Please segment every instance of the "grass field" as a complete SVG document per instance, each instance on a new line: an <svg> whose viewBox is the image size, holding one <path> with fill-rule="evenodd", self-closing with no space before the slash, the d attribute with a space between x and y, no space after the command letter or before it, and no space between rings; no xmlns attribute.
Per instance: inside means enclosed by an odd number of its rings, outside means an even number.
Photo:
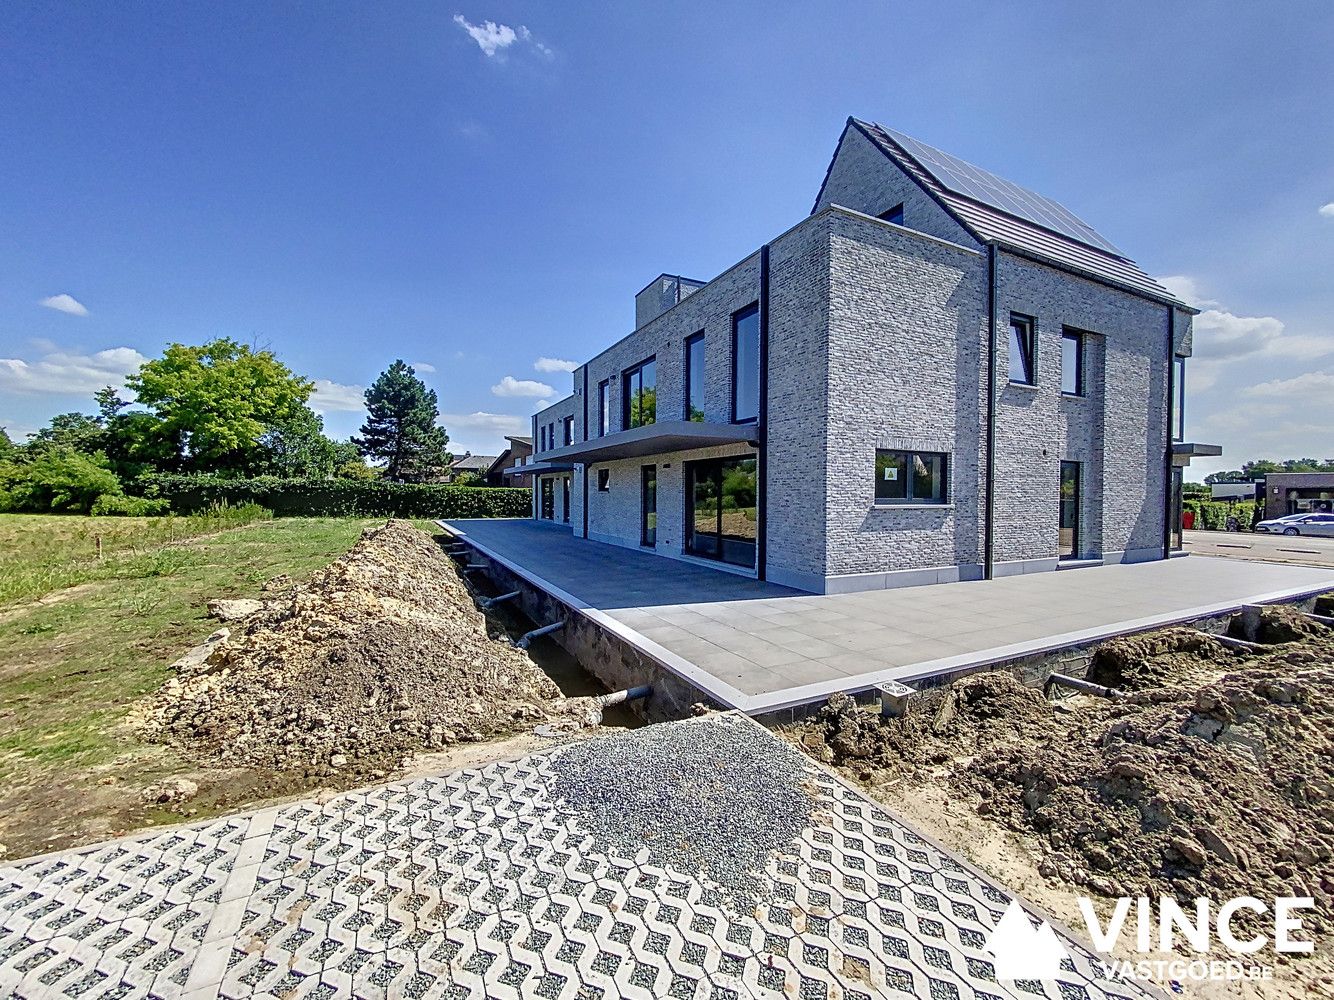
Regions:
<svg viewBox="0 0 1334 1000"><path fill-rule="evenodd" d="M230 528L226 519L94 518L76 516L0 515L0 710L0 839L11 858L92 840L164 818L139 804L140 789L164 775L188 773L192 768L167 748L142 744L122 725L130 705L166 680L169 664L217 627L205 614L205 602L214 597L254 596L265 579L284 573L300 579L344 552L371 521L351 519L260 520ZM202 796L192 805L202 816L245 799L246 783L241 775L231 795ZM95 537L102 536L102 559L97 558ZM254 787L255 798L276 791Z"/></svg>

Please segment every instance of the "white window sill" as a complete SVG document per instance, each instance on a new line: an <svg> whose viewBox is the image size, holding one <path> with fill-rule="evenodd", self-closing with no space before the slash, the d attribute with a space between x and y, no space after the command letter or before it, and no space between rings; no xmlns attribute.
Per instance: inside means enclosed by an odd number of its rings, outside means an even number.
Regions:
<svg viewBox="0 0 1334 1000"><path fill-rule="evenodd" d="M1016 382L1011 381L1007 383L1009 389L1026 391L1035 393L1039 391L1039 386L1035 384Z"/></svg>
<svg viewBox="0 0 1334 1000"><path fill-rule="evenodd" d="M942 503L897 503L876 501L870 509L877 510L954 510L956 505L952 502Z"/></svg>
<svg viewBox="0 0 1334 1000"><path fill-rule="evenodd" d="M1071 393L1063 391L1061 395L1063 400L1079 401L1081 402L1086 401L1088 397L1082 393Z"/></svg>

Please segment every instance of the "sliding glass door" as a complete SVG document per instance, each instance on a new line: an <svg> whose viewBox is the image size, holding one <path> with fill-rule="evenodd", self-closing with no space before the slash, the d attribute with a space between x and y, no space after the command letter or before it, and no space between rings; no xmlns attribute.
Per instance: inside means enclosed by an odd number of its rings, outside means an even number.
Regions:
<svg viewBox="0 0 1334 1000"><path fill-rule="evenodd" d="M757 515L757 463L753 456L686 463L686 553L753 568L756 561Z"/></svg>

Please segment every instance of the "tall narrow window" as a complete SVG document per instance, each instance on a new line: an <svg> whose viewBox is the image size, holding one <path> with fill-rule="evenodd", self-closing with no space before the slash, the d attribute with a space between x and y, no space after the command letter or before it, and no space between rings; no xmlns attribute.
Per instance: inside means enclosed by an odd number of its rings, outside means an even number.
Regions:
<svg viewBox="0 0 1334 1000"><path fill-rule="evenodd" d="M567 446L573 444L574 434L574 416L567 416L563 418L562 428L563 426L562 434L563 444Z"/></svg>
<svg viewBox="0 0 1334 1000"><path fill-rule="evenodd" d="M656 368L655 359L650 359L623 373L623 429L629 429L656 423Z"/></svg>
<svg viewBox="0 0 1334 1000"><path fill-rule="evenodd" d="M1081 464L1073 461L1060 461L1059 527L1058 534L1058 554L1060 558L1066 559L1078 557L1080 549L1079 529L1081 492Z"/></svg>
<svg viewBox="0 0 1334 1000"><path fill-rule="evenodd" d="M609 380L603 380L598 386L598 435L603 436L608 433L610 416L609 405Z"/></svg>
<svg viewBox="0 0 1334 1000"><path fill-rule="evenodd" d="M545 425L542 425L539 430L539 450L543 451L547 450L547 442L546 435L547 429Z"/></svg>
<svg viewBox="0 0 1334 1000"><path fill-rule="evenodd" d="M1012 314L1010 321L1008 374L1010 383L1030 385L1035 385L1035 364L1036 342L1034 320L1029 317Z"/></svg>
<svg viewBox="0 0 1334 1000"><path fill-rule="evenodd" d="M1062 334L1062 392L1067 395L1078 396L1084 395L1084 350L1085 338L1080 332L1065 329Z"/></svg>
<svg viewBox="0 0 1334 1000"><path fill-rule="evenodd" d="M705 370L705 335L701 331L686 339L685 344L685 381L686 387L685 420L702 423L705 419L704 404Z"/></svg>
<svg viewBox="0 0 1334 1000"><path fill-rule="evenodd" d="M734 314L732 325L732 422L739 423L757 421L759 413L760 379L760 345L759 312L756 304Z"/></svg>
<svg viewBox="0 0 1334 1000"><path fill-rule="evenodd" d="M1185 389L1186 361L1184 357L1177 356L1174 360L1175 365L1171 421L1173 441L1184 441Z"/></svg>

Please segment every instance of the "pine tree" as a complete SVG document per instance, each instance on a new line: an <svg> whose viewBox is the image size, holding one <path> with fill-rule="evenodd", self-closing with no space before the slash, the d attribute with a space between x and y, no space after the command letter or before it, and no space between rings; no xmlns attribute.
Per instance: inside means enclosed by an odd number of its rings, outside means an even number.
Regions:
<svg viewBox="0 0 1334 1000"><path fill-rule="evenodd" d="M361 428L361 437L353 439L362 457L385 462L384 477L392 481L420 482L449 465L451 458L447 450L448 436L445 429L435 424L438 413L437 394L416 377L414 368L397 359L364 393L369 417Z"/></svg>

